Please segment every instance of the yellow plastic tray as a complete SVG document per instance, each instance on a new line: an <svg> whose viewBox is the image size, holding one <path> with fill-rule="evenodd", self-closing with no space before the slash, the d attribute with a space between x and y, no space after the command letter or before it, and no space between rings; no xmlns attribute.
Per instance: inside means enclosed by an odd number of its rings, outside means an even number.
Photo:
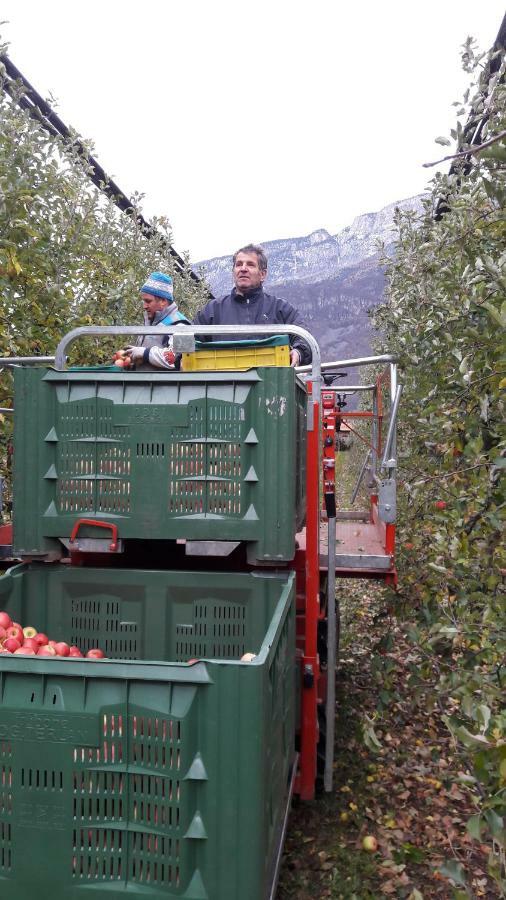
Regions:
<svg viewBox="0 0 506 900"><path fill-rule="evenodd" d="M242 371L259 366L277 366L282 367L290 365L290 349L289 345L279 346L257 347L233 347L225 349L213 349L211 343L209 348L200 349L192 353L182 353L182 371L202 371L229 370Z"/></svg>

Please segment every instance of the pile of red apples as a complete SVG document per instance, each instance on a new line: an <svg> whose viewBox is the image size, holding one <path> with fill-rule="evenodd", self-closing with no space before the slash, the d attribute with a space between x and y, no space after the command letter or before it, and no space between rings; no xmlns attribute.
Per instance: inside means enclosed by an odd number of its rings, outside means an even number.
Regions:
<svg viewBox="0 0 506 900"><path fill-rule="evenodd" d="M32 626L22 627L19 623L13 622L7 612L0 610L0 654L46 657L100 659L105 658L104 652L99 647L89 649L85 655L77 646L71 646L65 642L50 640L46 634L38 631Z"/></svg>

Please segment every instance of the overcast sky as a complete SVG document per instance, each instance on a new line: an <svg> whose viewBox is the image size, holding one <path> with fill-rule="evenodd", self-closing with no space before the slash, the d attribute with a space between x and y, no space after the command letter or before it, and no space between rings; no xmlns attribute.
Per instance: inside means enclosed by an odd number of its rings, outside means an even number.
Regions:
<svg viewBox="0 0 506 900"><path fill-rule="evenodd" d="M88 0L81 4L58 0L0 0L1 35L10 42L9 57L41 94L57 98L60 117L95 144L97 158L126 194L143 192L145 215L167 214L174 231L174 244L180 253L189 250L192 261L230 253L243 243L304 235L323 227L333 234L359 215L422 191L431 175L421 164L444 154L433 138L448 133L455 119L451 101L460 99L467 82L460 65L460 47L469 33L487 50L493 43L504 13L504 0L381 0L304 0L257 0L241 4L238 0L122 0Z"/></svg>

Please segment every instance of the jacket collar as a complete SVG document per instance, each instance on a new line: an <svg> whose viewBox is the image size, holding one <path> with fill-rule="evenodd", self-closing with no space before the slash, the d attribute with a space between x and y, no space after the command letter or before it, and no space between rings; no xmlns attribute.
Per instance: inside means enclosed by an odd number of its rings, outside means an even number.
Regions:
<svg viewBox="0 0 506 900"><path fill-rule="evenodd" d="M247 299L250 303L252 302L256 302L263 297L263 287L260 285L259 287L252 290L244 295L238 293L235 287L233 288L231 293L232 299L237 301L243 304Z"/></svg>

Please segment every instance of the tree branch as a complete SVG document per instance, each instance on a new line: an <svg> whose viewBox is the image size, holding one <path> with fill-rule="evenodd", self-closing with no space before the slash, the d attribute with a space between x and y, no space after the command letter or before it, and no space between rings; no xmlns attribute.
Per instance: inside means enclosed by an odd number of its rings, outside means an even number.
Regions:
<svg viewBox="0 0 506 900"><path fill-rule="evenodd" d="M502 130L499 134L487 141L481 144L464 151L462 151L456 154L446 156L433 162L422 164L424 168L432 167L446 161L466 157L470 155L474 155L481 150L495 143L505 137L506 137L506 130Z"/></svg>

